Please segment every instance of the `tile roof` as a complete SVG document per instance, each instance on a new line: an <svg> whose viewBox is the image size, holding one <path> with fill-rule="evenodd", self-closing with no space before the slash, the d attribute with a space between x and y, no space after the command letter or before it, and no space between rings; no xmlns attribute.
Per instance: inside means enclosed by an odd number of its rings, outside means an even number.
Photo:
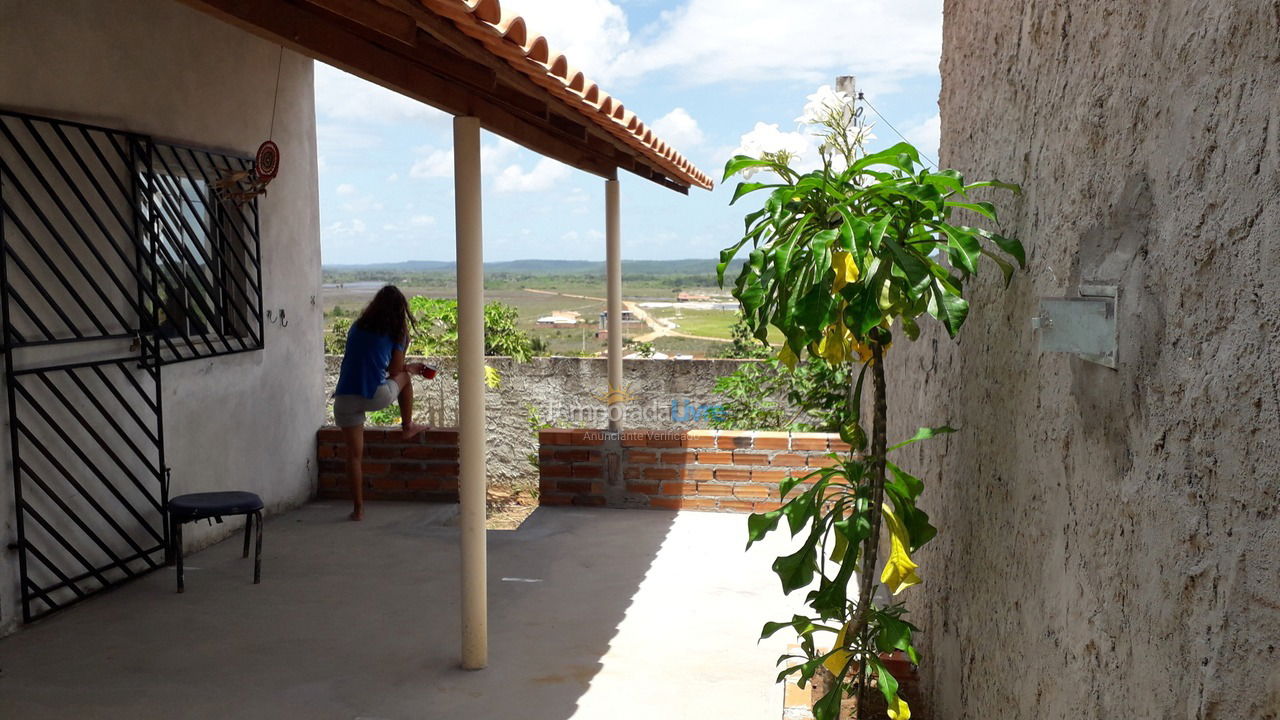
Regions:
<svg viewBox="0 0 1280 720"><path fill-rule="evenodd" d="M631 111L572 66L564 55L551 48L545 38L530 31L523 17L502 8L499 0L417 0L423 7L447 19L486 48L597 125L638 151L665 171L691 185L710 190L713 186L712 180L672 147L660 139Z"/></svg>

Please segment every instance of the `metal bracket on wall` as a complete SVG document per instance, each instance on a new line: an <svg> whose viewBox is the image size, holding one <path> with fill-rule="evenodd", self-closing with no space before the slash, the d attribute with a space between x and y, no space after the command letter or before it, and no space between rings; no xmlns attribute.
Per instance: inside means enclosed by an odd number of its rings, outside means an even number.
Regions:
<svg viewBox="0 0 1280 720"><path fill-rule="evenodd" d="M1040 331L1040 351L1073 353L1085 360L1115 369L1117 365L1118 343L1117 317L1118 287L1113 285L1081 285L1077 290L1079 297L1054 298L1041 298L1038 315L1032 318L1032 327Z"/></svg>

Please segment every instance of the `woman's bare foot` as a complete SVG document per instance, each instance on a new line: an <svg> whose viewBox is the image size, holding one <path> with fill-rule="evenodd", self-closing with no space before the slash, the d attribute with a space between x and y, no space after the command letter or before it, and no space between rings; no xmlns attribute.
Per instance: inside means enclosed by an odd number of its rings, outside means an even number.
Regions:
<svg viewBox="0 0 1280 720"><path fill-rule="evenodd" d="M402 440L409 440L430 429L429 426L415 423L409 423L402 426Z"/></svg>
<svg viewBox="0 0 1280 720"><path fill-rule="evenodd" d="M349 516L349 519L353 521L362 521L363 517L363 512L362 508L357 508L352 511Z"/></svg>

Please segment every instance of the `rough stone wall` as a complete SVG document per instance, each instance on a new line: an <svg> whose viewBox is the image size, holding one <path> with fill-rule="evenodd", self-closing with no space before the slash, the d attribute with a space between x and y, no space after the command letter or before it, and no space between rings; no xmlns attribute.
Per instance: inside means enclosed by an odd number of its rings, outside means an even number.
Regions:
<svg viewBox="0 0 1280 720"><path fill-rule="evenodd" d="M534 413L544 427L569 428L604 428L609 423L602 398L608 391L607 362L601 358L541 357L522 363L503 357L489 357L485 362L499 373L500 383L486 392L488 447L488 475L493 482L530 481L537 480L537 427L530 423ZM707 428L706 418L687 419L694 410L714 405L719 401L712 389L718 377L731 374L747 360L669 360L629 359L624 362L624 388L630 398L624 405L623 428ZM435 427L457 426L456 358L410 358L439 367L436 380L415 380L417 418ZM327 356L324 397L329 404L326 424L333 423L331 400L341 362L340 356ZM672 419L672 402L676 404L677 421Z"/></svg>
<svg viewBox="0 0 1280 720"><path fill-rule="evenodd" d="M930 481L924 503L942 531L920 558L925 584L912 603L927 658L922 669L934 718L1277 718L1280 714L1280 281L1280 5L1275 1L1069 2L1062 0L947 0L942 67L942 162L974 179L994 177L1023 184L1023 198L1004 204L1003 225L1029 247L1029 268L1003 293L993 273L971 289L973 310L957 342L936 331L898 347L891 381L895 434L946 420L962 432L903 451L901 461ZM1115 371L1061 354L1040 353L1030 322L1041 296L1064 296L1091 279L1119 284L1120 366Z"/></svg>

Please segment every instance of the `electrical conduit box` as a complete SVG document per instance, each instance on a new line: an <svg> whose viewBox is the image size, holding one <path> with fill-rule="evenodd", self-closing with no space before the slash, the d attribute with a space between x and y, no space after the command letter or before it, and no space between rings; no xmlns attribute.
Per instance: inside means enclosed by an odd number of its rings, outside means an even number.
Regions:
<svg viewBox="0 0 1280 720"><path fill-rule="evenodd" d="M1041 351L1072 353L1084 359L1113 369L1117 368L1117 348L1118 344L1117 315L1118 287L1111 285L1081 285L1077 290L1079 297L1041 298L1038 316L1032 318L1032 326L1040 331L1039 346Z"/></svg>

